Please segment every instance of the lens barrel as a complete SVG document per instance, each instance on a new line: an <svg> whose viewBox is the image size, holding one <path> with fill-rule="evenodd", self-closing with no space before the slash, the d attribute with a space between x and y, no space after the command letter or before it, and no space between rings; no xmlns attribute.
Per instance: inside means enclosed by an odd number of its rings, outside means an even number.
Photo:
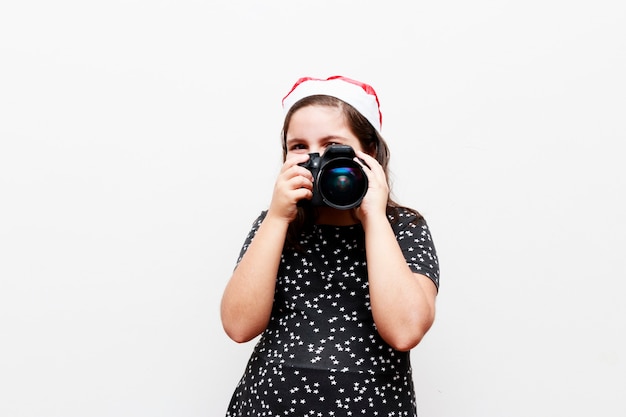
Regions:
<svg viewBox="0 0 626 417"><path fill-rule="evenodd" d="M344 210L356 207L360 204L367 191L368 185L367 177L361 165L352 159L343 157L335 157L321 166L318 178L318 188L321 196L325 204L331 207Z"/></svg>

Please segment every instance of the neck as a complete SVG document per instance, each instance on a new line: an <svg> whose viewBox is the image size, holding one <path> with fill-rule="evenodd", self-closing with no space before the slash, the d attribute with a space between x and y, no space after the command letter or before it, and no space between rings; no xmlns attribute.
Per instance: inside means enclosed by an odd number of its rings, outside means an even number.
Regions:
<svg viewBox="0 0 626 417"><path fill-rule="evenodd" d="M360 223L355 214L354 209L346 210L340 210L329 207L319 207L317 210L317 215L315 223L319 224L323 224L337 226L343 226L354 225Z"/></svg>

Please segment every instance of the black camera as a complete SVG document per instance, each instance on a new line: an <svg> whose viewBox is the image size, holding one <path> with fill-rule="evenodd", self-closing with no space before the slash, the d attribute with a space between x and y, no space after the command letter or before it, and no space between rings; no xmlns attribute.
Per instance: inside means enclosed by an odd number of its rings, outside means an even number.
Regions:
<svg viewBox="0 0 626 417"><path fill-rule="evenodd" d="M322 155L318 153L310 153L308 161L299 165L308 169L313 174L313 196L309 203L315 206L329 206L337 209L346 210L359 206L368 189L368 180L362 166L354 160L356 155L352 147L345 145L330 145Z"/></svg>

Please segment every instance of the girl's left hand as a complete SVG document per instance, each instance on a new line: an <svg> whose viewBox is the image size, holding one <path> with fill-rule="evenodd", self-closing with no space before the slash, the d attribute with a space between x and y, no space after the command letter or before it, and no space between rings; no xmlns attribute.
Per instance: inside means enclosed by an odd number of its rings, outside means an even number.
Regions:
<svg viewBox="0 0 626 417"><path fill-rule="evenodd" d="M368 190L361 203L360 207L357 208L355 213L358 219L363 223L368 216L379 214L386 215L386 209L390 190L387 181L384 170L377 160L371 156L361 151L356 151L357 158L354 159L362 165L368 179ZM359 158L366 162L364 164Z"/></svg>

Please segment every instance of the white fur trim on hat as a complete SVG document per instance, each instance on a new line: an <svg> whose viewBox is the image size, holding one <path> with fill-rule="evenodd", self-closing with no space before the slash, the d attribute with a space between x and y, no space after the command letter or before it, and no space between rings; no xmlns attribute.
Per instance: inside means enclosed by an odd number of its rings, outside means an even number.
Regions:
<svg viewBox="0 0 626 417"><path fill-rule="evenodd" d="M367 84L341 76L335 76L325 79L320 79L308 77L300 78L294 85L291 90L283 99L283 107L285 115L296 102L303 98L315 95L326 95L335 97L349 104L362 114L372 125L377 131L381 132L382 120L378 98L373 88Z"/></svg>

